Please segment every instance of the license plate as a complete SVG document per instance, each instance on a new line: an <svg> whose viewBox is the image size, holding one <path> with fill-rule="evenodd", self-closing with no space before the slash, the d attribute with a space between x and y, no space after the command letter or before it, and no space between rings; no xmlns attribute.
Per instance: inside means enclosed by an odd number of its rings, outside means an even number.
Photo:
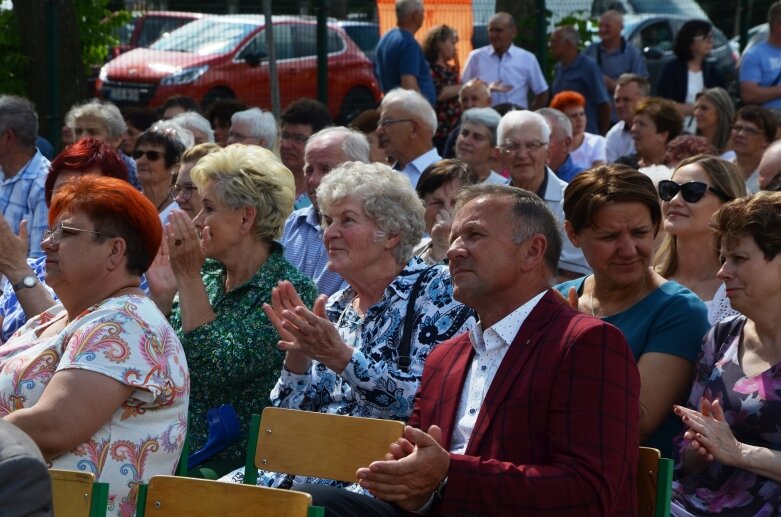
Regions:
<svg viewBox="0 0 781 517"><path fill-rule="evenodd" d="M109 91L109 100L114 101L125 101L138 102L140 99L140 90L136 89L111 87Z"/></svg>

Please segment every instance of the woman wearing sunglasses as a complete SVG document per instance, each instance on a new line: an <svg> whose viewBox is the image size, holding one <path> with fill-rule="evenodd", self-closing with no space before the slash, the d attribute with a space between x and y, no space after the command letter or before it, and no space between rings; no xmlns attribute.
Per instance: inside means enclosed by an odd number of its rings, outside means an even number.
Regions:
<svg viewBox="0 0 781 517"><path fill-rule="evenodd" d="M659 195L662 201L663 225L666 235L654 259L656 272L669 280L673 280L687 287L706 303L711 324L733 314L725 295L722 282L717 277L720 264L717 251L713 243L709 224L713 215L723 204L746 194L745 184L739 171L734 164L713 156L699 155L683 160L674 172L671 180L660 181L658 187Z"/></svg>
<svg viewBox="0 0 781 517"><path fill-rule="evenodd" d="M172 176L182 154L185 150L185 146L178 137L176 130L169 128L161 130L155 126L138 136L132 158L136 160L138 178L142 186L142 192L153 204L160 215L161 221L165 224L171 211L178 208L170 191Z"/></svg>
<svg viewBox="0 0 781 517"><path fill-rule="evenodd" d="M664 456L670 457L673 437L681 431L681 422L671 412L672 405L684 401L690 389L693 366L699 353L702 337L709 327L706 307L692 292L674 281L668 281L653 271L650 266L655 238L661 224L662 216L657 193L650 177L628 167L619 165L602 165L578 174L567 187L564 194L565 229L572 243L581 250L593 271L592 275L561 284L557 287L579 311L604 319L619 328L626 336L638 365L641 381L640 444L661 449Z"/></svg>

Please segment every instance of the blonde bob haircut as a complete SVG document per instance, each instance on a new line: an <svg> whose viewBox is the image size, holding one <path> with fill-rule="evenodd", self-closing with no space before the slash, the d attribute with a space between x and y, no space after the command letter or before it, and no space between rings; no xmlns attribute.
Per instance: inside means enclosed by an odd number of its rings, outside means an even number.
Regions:
<svg viewBox="0 0 781 517"><path fill-rule="evenodd" d="M400 265L406 265L411 258L413 249L422 238L424 230L424 208L415 190L411 185L407 176L383 164L375 163L345 162L325 176L317 189L317 197L318 205L322 213L327 213L332 205L348 200L356 200L360 202L367 216L375 222L381 231L388 235L399 235L399 243L392 251L395 261Z"/></svg>
<svg viewBox="0 0 781 517"><path fill-rule="evenodd" d="M201 158L191 171L191 179L202 194L206 184L212 182L220 200L234 210L249 206L254 207L257 211L253 232L254 238L269 243L282 235L285 221L292 211L295 197L295 184L293 175L271 151L257 146L249 146L241 144L233 144Z"/></svg>

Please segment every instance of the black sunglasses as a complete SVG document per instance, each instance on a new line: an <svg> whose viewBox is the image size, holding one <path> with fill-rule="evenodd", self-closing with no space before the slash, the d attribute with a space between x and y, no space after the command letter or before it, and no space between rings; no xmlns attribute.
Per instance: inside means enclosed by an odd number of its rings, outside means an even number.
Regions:
<svg viewBox="0 0 781 517"><path fill-rule="evenodd" d="M142 156L146 155L149 161L156 161L161 158L163 153L160 151L152 150L144 151L140 150L136 150L132 153L132 157L137 160L141 158Z"/></svg>
<svg viewBox="0 0 781 517"><path fill-rule="evenodd" d="M682 184L669 180L661 180L658 184L658 190L660 198L664 201L671 201L675 196L680 191L684 200L688 203L697 203L703 198L707 191L711 191L723 201L730 201L732 198L723 192L703 182L693 181Z"/></svg>

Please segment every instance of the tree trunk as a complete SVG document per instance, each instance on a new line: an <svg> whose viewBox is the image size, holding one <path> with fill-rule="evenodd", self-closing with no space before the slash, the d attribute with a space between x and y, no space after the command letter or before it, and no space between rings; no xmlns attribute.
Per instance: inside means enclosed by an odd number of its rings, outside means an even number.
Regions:
<svg viewBox="0 0 781 517"><path fill-rule="evenodd" d="M26 0L14 2L13 6L22 38L22 50L31 59L26 78L28 97L35 104L39 117L39 133L48 138L57 150L64 115L73 104L84 100L87 96L87 90L84 65L82 59L82 51L74 2L65 0Z"/></svg>

